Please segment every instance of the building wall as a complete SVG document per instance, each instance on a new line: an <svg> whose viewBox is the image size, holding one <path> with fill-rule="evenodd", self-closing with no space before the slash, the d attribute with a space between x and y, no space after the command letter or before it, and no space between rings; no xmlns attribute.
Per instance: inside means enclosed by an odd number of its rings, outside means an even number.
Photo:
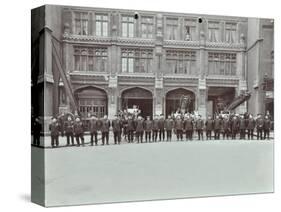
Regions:
<svg viewBox="0 0 281 212"><path fill-rule="evenodd" d="M256 78L254 78L257 68L262 66L257 62L260 56L259 43L255 44L251 49L247 50L256 40L260 32L260 26L259 19L250 19L237 17L168 13L145 11L138 11L92 8L51 6L48 10L50 15L46 24L51 28L56 41L61 41L62 48L58 48L61 54L62 65L71 86L70 90L74 93L76 89L89 86L100 88L106 92L108 101L108 110L110 119L120 108L122 99L122 91L135 87L147 89L152 92L153 102L153 114L165 113L166 108L165 101L166 93L171 90L181 88L191 91L195 94L195 109L205 117L211 111L207 111L208 91L216 87L226 87L235 88L235 94L238 95L249 88L252 92ZM76 47L107 48L106 72L94 71L75 71L75 60L74 53ZM124 48L145 49L152 49L151 68L150 73L122 73L122 52ZM175 52L184 51L195 52L194 71L189 74L176 74L169 71L167 62L169 50ZM228 63L230 53L235 55L235 75L229 75L215 74L208 71L211 62L209 52L214 54L213 64L217 64L221 57ZM138 13L138 20L132 18L134 37L123 37L122 32L122 17L126 15L133 16ZM73 110L68 96L65 104L60 103L61 98L54 90L52 108L54 114L59 110ZM143 38L141 31L141 19L147 16L151 17L153 26L151 38ZM107 36L97 36L96 18L101 14L106 15L108 19L107 23ZM79 21L83 24L83 13L87 14L87 31L86 35L81 29L81 36L76 33ZM168 23L172 23L171 19L177 19L178 31L173 39L169 33ZM258 111L254 106L259 100L261 94L253 91L253 97L247 107L252 111ZM238 113L247 111L246 102L236 109ZM66 87L58 80L59 86L61 90L60 95L64 94L62 88ZM186 40L188 30L192 40ZM234 29L233 34L229 35L229 27ZM235 37L234 41L228 42L231 37ZM177 61L177 67L181 68L181 64ZM55 66L52 71L57 73ZM202 23L198 22L200 16ZM186 23L185 20L193 20Z"/></svg>

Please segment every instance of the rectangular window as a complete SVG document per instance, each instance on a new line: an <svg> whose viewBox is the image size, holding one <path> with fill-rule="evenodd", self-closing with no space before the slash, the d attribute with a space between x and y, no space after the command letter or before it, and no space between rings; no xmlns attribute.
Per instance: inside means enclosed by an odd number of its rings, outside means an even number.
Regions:
<svg viewBox="0 0 281 212"><path fill-rule="evenodd" d="M88 35L88 28L89 18L89 14L84 12L75 12L75 34L80 35Z"/></svg>
<svg viewBox="0 0 281 212"><path fill-rule="evenodd" d="M75 71L86 71L103 72L107 72L107 49L105 48L100 48L80 47L76 47L74 51L74 67Z"/></svg>
<svg viewBox="0 0 281 212"><path fill-rule="evenodd" d="M133 16L122 16L122 36L125 37L134 37L134 20Z"/></svg>
<svg viewBox="0 0 281 212"><path fill-rule="evenodd" d="M96 17L96 36L108 36L108 17L107 15L97 14Z"/></svg>
<svg viewBox="0 0 281 212"><path fill-rule="evenodd" d="M185 22L185 40L190 40L192 41L197 40L196 25L197 21L196 23L196 20L194 20L186 19Z"/></svg>
<svg viewBox="0 0 281 212"><path fill-rule="evenodd" d="M237 41L237 24L235 23L226 23L225 26L225 42L232 43L238 42Z"/></svg>
<svg viewBox="0 0 281 212"><path fill-rule="evenodd" d="M211 42L219 42L221 40L219 34L220 36L220 26L219 22L215 22L209 21L208 24L208 40Z"/></svg>
<svg viewBox="0 0 281 212"><path fill-rule="evenodd" d="M179 39L179 34L178 19L176 18L167 18L166 21L166 39L171 40L175 40Z"/></svg>
<svg viewBox="0 0 281 212"><path fill-rule="evenodd" d="M170 73L177 74L181 74L196 75L196 52L192 51L185 51L171 50L167 50L166 53L166 60L168 68L168 72Z"/></svg>
<svg viewBox="0 0 281 212"><path fill-rule="evenodd" d="M152 71L152 60L153 56L152 54L152 50L148 50L144 49L140 50L141 49L123 49L122 52L122 60L121 58L122 66L122 72L127 73L151 73Z"/></svg>
<svg viewBox="0 0 281 212"><path fill-rule="evenodd" d="M142 17L141 20L141 37L144 38L150 38L150 40L153 36L153 27L154 29L153 18L151 17Z"/></svg>
<svg viewBox="0 0 281 212"><path fill-rule="evenodd" d="M227 75L232 76L236 75L236 54L234 53L223 53L209 52L208 55L208 74L211 75Z"/></svg>

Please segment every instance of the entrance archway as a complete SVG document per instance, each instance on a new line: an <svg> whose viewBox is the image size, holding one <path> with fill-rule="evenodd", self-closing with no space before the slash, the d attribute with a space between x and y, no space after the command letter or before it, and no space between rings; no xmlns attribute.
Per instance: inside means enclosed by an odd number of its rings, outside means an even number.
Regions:
<svg viewBox="0 0 281 212"><path fill-rule="evenodd" d="M122 109L133 108L134 104L135 105L141 110L141 114L140 115L144 117L148 116L152 116L153 100L152 93L149 91L145 89L137 87L133 88L131 88L126 90L122 92L121 99L122 99L121 104Z"/></svg>
<svg viewBox="0 0 281 212"><path fill-rule="evenodd" d="M99 118L103 117L107 112L107 95L105 91L101 89L94 87L90 86L88 87L80 88L75 91L75 97L78 103L80 115L85 118L89 115L95 115Z"/></svg>
<svg viewBox="0 0 281 212"><path fill-rule="evenodd" d="M166 97L166 114L167 116L171 114L176 112L176 111L180 110L181 106L181 99L184 99L182 98L187 97L190 101L187 105L185 112L193 112L195 108L195 94L191 91L181 88L177 88L179 89L170 90L172 91L167 92Z"/></svg>

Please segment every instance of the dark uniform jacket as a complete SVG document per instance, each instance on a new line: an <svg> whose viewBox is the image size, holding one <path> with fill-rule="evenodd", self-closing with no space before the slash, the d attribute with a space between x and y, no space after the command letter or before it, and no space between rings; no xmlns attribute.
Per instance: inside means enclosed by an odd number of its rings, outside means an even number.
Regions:
<svg viewBox="0 0 281 212"><path fill-rule="evenodd" d="M177 130L183 130L183 121L180 119L176 119L174 126L174 129Z"/></svg>
<svg viewBox="0 0 281 212"><path fill-rule="evenodd" d="M161 118L161 119L158 120L158 126L160 130L164 130L164 124L165 120Z"/></svg>
<svg viewBox="0 0 281 212"><path fill-rule="evenodd" d="M238 130L239 128L239 120L237 119L232 119L231 124L231 129L234 130Z"/></svg>
<svg viewBox="0 0 281 212"><path fill-rule="evenodd" d="M256 121L256 125L257 129L263 129L264 125L264 121L263 118L258 118Z"/></svg>
<svg viewBox="0 0 281 212"><path fill-rule="evenodd" d="M242 130L246 129L246 123L245 119L240 119L239 124L239 129Z"/></svg>
<svg viewBox="0 0 281 212"><path fill-rule="evenodd" d="M246 125L248 130L253 130L255 127L255 123L256 125L254 118L250 118L247 120L247 124Z"/></svg>
<svg viewBox="0 0 281 212"><path fill-rule="evenodd" d="M230 129L230 123L229 119L223 119L222 122L222 127L225 132L227 130Z"/></svg>
<svg viewBox="0 0 281 212"><path fill-rule="evenodd" d="M100 121L98 120L91 120L89 126L91 127L89 129L91 133L94 133L98 131L100 126Z"/></svg>
<svg viewBox="0 0 281 212"><path fill-rule="evenodd" d="M204 123L202 119L198 119L197 121L196 119L195 125L197 130L203 130L204 126Z"/></svg>
<svg viewBox="0 0 281 212"><path fill-rule="evenodd" d="M113 132L120 132L122 128L122 121L118 119L116 119L112 121L112 126Z"/></svg>
<svg viewBox="0 0 281 212"><path fill-rule="evenodd" d="M264 129L266 130L270 130L271 124L271 123L270 119L264 119Z"/></svg>
<svg viewBox="0 0 281 212"><path fill-rule="evenodd" d="M74 131L73 126L74 122L72 121L67 121L69 120L65 121L64 126L65 133L73 133L73 129Z"/></svg>
<svg viewBox="0 0 281 212"><path fill-rule="evenodd" d="M110 125L110 121L107 119L105 120L104 118L101 122L101 132L109 132Z"/></svg>
<svg viewBox="0 0 281 212"><path fill-rule="evenodd" d="M56 123L52 123L49 125L49 129L51 132L51 136L59 136L60 128L60 126L58 122L54 122Z"/></svg>
<svg viewBox="0 0 281 212"><path fill-rule="evenodd" d="M148 132L152 130L152 124L153 124L151 120L145 120L144 123L144 127L145 131L149 131Z"/></svg>
<svg viewBox="0 0 281 212"><path fill-rule="evenodd" d="M144 121L142 120L137 120L136 123L136 132L143 132L144 130Z"/></svg>
<svg viewBox="0 0 281 212"><path fill-rule="evenodd" d="M222 120L220 119L215 119L214 122L214 130L220 130L222 125Z"/></svg>
<svg viewBox="0 0 281 212"><path fill-rule="evenodd" d="M127 130L130 131L134 131L135 129L135 124L134 120L130 119L128 119L127 124Z"/></svg>
<svg viewBox="0 0 281 212"><path fill-rule="evenodd" d="M153 120L152 129L154 130L158 130L159 128L159 120L155 119L157 120Z"/></svg>
<svg viewBox="0 0 281 212"><path fill-rule="evenodd" d="M174 123L173 119L167 119L165 120L165 124L164 124L167 131L168 129L168 131L173 129L174 125Z"/></svg>
<svg viewBox="0 0 281 212"><path fill-rule="evenodd" d="M74 133L77 135L85 133L84 132L84 126L82 121L78 121L80 122L74 122Z"/></svg>
<svg viewBox="0 0 281 212"><path fill-rule="evenodd" d="M42 128L41 124L37 121L34 121L32 124L32 131L34 135L39 135L42 129Z"/></svg>
<svg viewBox="0 0 281 212"><path fill-rule="evenodd" d="M188 130L186 131L190 130L193 130L193 120L189 118L189 119L184 120L184 130Z"/></svg>
<svg viewBox="0 0 281 212"><path fill-rule="evenodd" d="M206 128L206 130L213 130L214 121L211 119L209 121L209 119L205 122Z"/></svg>

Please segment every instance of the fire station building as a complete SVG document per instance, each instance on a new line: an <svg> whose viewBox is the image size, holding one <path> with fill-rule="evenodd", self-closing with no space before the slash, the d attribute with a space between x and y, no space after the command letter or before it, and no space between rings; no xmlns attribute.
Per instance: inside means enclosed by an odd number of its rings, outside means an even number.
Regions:
<svg viewBox="0 0 281 212"><path fill-rule="evenodd" d="M32 53L37 60L32 62L33 70L39 70L37 75L33 75L32 86L38 90L41 96L36 97L33 105L42 104L38 109L34 108L35 112L46 119L63 111L73 112L77 111L83 116L94 114L100 117L107 113L110 119L119 111L137 104L143 115L168 114L177 110L181 96L186 95L192 99L189 110L198 112L204 117L217 111L217 103L230 104L233 99L241 93L247 91L251 91L251 99L236 108L236 113L250 112L254 114L268 110L273 114L273 63L274 47L273 40L274 24L272 19L266 19L205 15L129 10L59 6L47 5L31 13L39 21L31 24L37 25L32 32ZM42 16L42 11L51 15Z"/></svg>

